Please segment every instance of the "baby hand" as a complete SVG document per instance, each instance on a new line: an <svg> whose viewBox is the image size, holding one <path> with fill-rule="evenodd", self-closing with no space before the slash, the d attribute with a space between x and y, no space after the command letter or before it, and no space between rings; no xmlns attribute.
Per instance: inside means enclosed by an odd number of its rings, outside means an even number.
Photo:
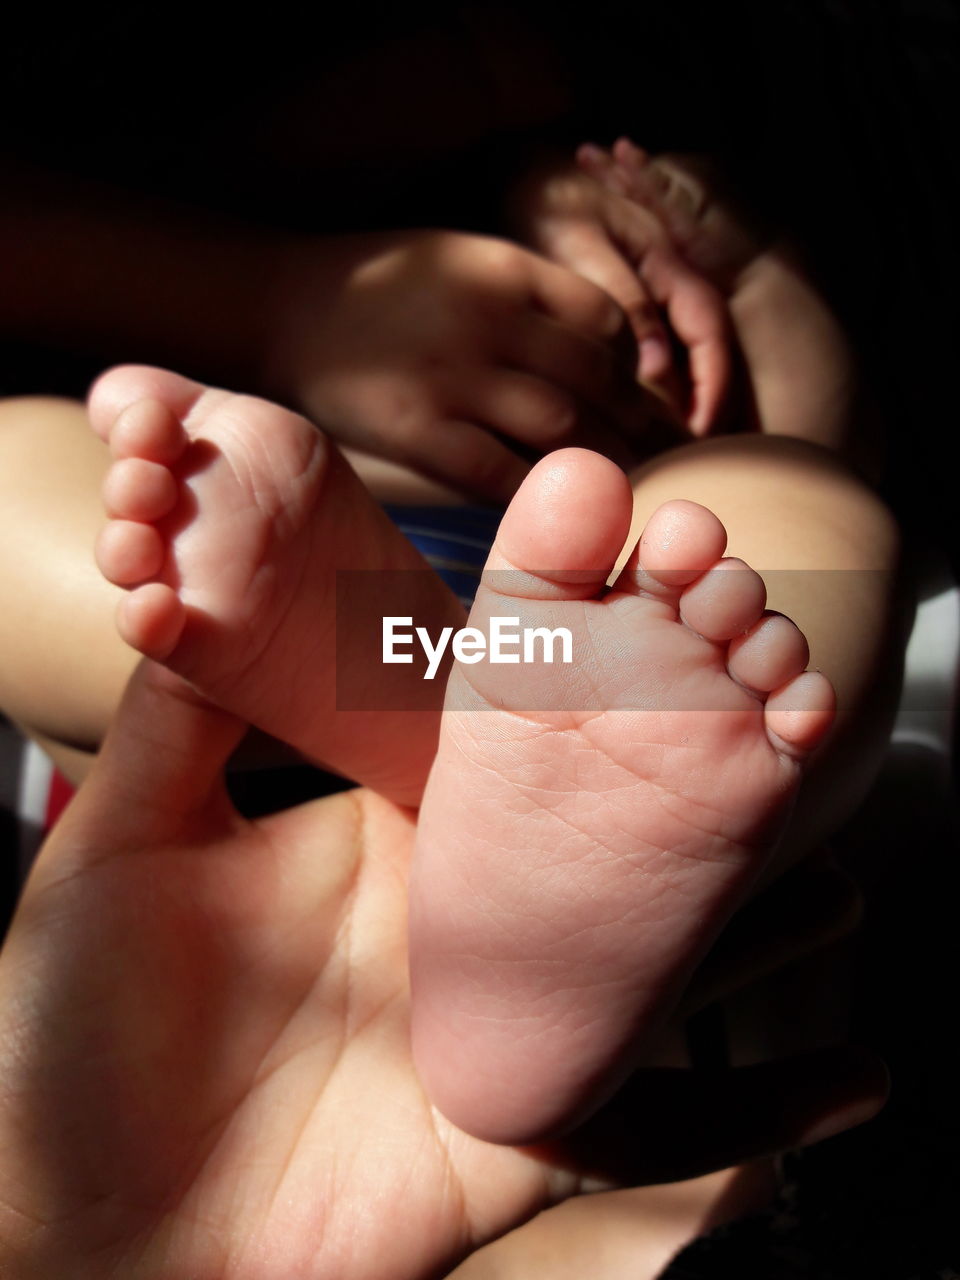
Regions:
<svg viewBox="0 0 960 1280"><path fill-rule="evenodd" d="M656 218L624 193L573 166L534 173L522 184L513 201L513 215L522 239L556 263L566 266L604 289L624 309L639 346L638 378L656 389L693 434L704 435L716 422L729 388L732 368L731 345L726 305L718 290L688 268L672 248ZM673 342L680 343L686 368L678 367Z"/></svg>
<svg viewBox="0 0 960 1280"><path fill-rule="evenodd" d="M595 284L520 247L496 239L447 231L419 231L306 240L284 251L268 343L267 383L344 443L406 465L482 499L507 502L536 457L560 446L583 442L622 461L630 456L629 442L642 440L651 402L632 377L637 348L621 308Z"/></svg>

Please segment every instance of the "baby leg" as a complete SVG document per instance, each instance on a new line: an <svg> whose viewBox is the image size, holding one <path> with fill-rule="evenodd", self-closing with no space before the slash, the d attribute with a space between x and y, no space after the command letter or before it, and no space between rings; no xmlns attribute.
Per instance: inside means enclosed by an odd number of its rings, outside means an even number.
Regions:
<svg viewBox="0 0 960 1280"><path fill-rule="evenodd" d="M89 550L103 517L99 491L110 460L106 447L90 433L82 406L66 400L23 398L0 404L0 535L4 548L0 563L0 653L0 707L53 756L61 769L77 782L85 774L138 657L117 635L112 618L122 594L99 575Z"/></svg>

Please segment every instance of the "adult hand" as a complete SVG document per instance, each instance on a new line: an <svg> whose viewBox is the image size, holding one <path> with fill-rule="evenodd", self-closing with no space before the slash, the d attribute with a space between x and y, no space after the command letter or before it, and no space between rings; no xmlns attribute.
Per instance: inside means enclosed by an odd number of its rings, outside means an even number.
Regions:
<svg viewBox="0 0 960 1280"><path fill-rule="evenodd" d="M885 1088L880 1071L859 1053L834 1049L782 1064L711 1076L679 1072L640 1073L612 1106L566 1140L526 1150L491 1146L460 1133L430 1106L413 1071L409 1047L404 888L415 817L364 791L350 792L250 823L237 814L223 791L222 766L243 732L242 723L211 707L162 669L144 663L135 675L93 772L36 863L0 958L0 1272L6 1280L156 1278L401 1280L441 1276L468 1253L549 1205L585 1190L688 1175L834 1132L878 1109Z"/></svg>

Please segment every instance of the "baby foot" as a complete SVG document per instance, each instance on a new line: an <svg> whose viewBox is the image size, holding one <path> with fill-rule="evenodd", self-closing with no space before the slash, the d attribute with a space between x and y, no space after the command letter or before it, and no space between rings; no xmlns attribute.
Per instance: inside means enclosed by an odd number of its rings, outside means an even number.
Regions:
<svg viewBox="0 0 960 1280"><path fill-rule="evenodd" d="M613 463L587 451L565 449L538 463L505 514L470 621L483 630L494 615L519 619L520 627L569 628L575 666L457 665L450 679L438 755L422 805L411 890L411 964L414 1049L430 1099L453 1121L475 1135L497 1142L532 1142L578 1121L611 1093L633 1067L638 1041L670 1011L698 962L766 862L788 815L807 754L821 742L833 719L833 688L820 673L806 672L807 642L791 621L765 612L763 580L740 561L721 559L727 536L716 516L691 502L671 502L657 510L612 590L604 587L628 532L633 499L627 479Z"/></svg>
<svg viewBox="0 0 960 1280"><path fill-rule="evenodd" d="M656 217L678 255L727 297L732 322L744 359L753 407L744 410L764 432L794 436L847 452L856 463L868 465L872 446L854 442L854 431L866 434L863 407L856 403L858 392L854 355L842 327L803 269L792 247L772 238L734 202L720 195L708 162L698 157L667 155L654 158L627 139L619 138L609 153L590 145L580 148L577 156L582 167L603 184L643 206Z"/></svg>
<svg viewBox="0 0 960 1280"><path fill-rule="evenodd" d="M159 369L121 368L104 375L91 393L90 418L116 459L105 480L104 498L110 520L97 545L98 564L109 581L131 589L118 610L118 630L129 645L178 673L212 701L312 758L405 804L417 803L436 747L442 681L425 681L406 667L385 673L405 677L401 698L379 697L380 636L371 614L401 611L385 597L399 589L404 613L413 608L433 627L462 624L462 607L370 497L332 444L306 420L268 402L211 389ZM374 571L368 606L338 607L338 570ZM373 700L354 699L373 688Z"/></svg>

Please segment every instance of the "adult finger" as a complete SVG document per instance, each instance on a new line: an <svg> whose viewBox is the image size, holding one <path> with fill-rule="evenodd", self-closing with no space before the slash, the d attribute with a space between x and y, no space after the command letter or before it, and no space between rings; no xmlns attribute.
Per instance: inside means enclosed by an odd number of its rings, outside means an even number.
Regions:
<svg viewBox="0 0 960 1280"><path fill-rule="evenodd" d="M820 1141L866 1121L882 1109L890 1089L886 1067L871 1051L855 1046L838 1046L774 1062L722 1071L646 1070L636 1073L620 1093L575 1133L541 1150L552 1164L581 1171L586 1189L680 1180Z"/></svg>
<svg viewBox="0 0 960 1280"><path fill-rule="evenodd" d="M833 861L815 861L795 867L745 906L731 920L695 974L677 1012L680 1017L689 1016L718 999L722 999L786 965L847 935L859 924L863 898L854 880Z"/></svg>

